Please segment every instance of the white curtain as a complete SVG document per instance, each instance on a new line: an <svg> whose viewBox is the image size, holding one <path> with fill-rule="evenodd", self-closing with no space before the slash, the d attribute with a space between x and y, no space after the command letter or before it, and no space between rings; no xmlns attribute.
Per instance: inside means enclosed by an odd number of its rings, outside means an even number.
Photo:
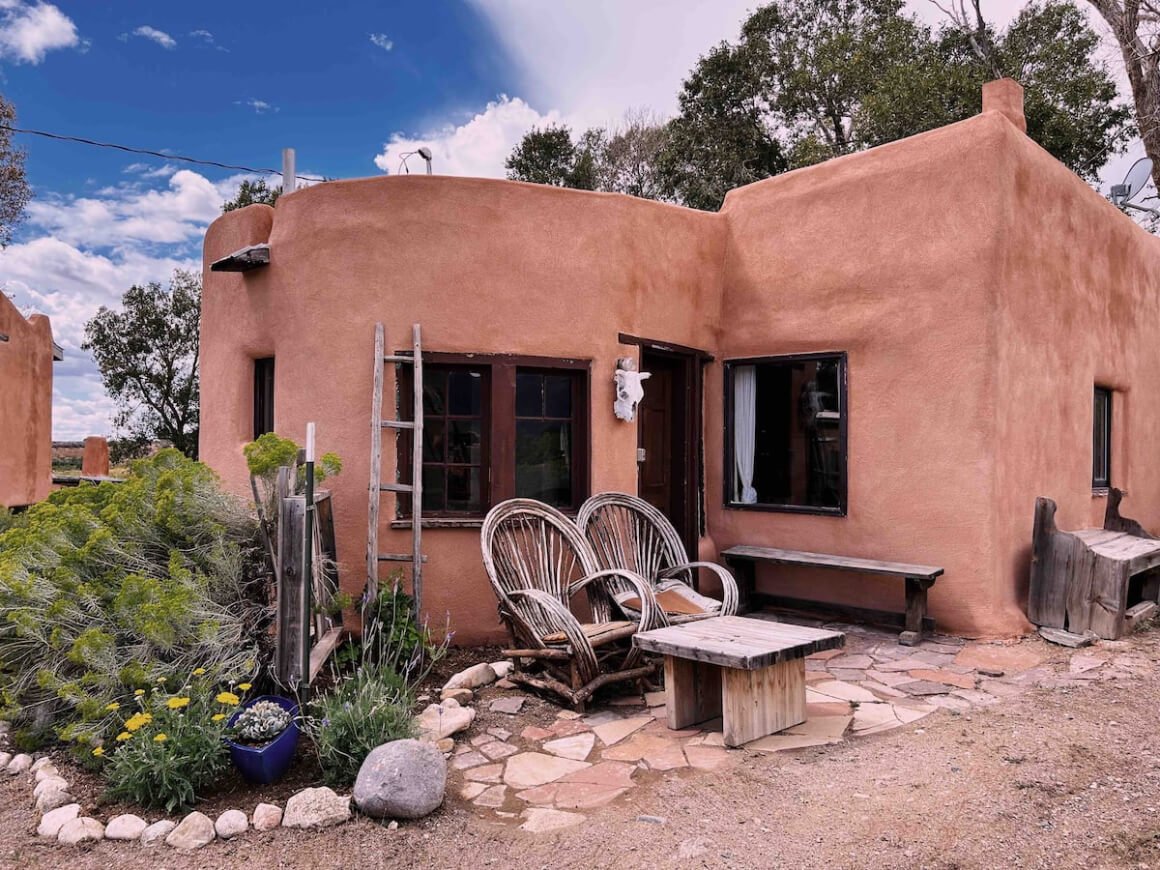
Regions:
<svg viewBox="0 0 1160 870"><path fill-rule="evenodd" d="M739 502L743 504L755 504L758 497L753 486L756 419L756 373L754 365L744 365L733 368L734 395L733 399L734 417L733 425L734 441L735 481L739 494Z"/></svg>

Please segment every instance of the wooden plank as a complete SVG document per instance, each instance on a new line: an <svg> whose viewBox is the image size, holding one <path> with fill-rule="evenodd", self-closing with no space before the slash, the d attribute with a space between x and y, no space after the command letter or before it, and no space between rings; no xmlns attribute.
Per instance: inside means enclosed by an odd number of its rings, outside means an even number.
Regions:
<svg viewBox="0 0 1160 870"><path fill-rule="evenodd" d="M851 571L868 574L906 576L934 579L943 574L945 570L940 567L849 557L820 553L743 545L737 545L724 550L721 555L729 560L751 560L799 566L817 567Z"/></svg>
<svg viewBox="0 0 1160 870"><path fill-rule="evenodd" d="M1037 625L1064 629L1067 610L1066 598L1069 572L1067 558L1069 552L1056 549L1055 540L1057 530L1054 519L1057 509L1055 501L1041 497L1036 500L1033 529L1028 608L1028 619Z"/></svg>
<svg viewBox="0 0 1160 870"><path fill-rule="evenodd" d="M735 747L804 722L806 717L805 702L805 659L794 659L755 670L724 669L722 673L722 711L724 744Z"/></svg>
<svg viewBox="0 0 1160 870"><path fill-rule="evenodd" d="M270 249L269 244L264 243L245 247L211 263L210 270L216 272L243 272L266 266L270 261Z"/></svg>
<svg viewBox="0 0 1160 870"><path fill-rule="evenodd" d="M678 730L722 715L722 683L721 670L717 666L666 655L664 663L667 725L671 730Z"/></svg>
<svg viewBox="0 0 1160 870"><path fill-rule="evenodd" d="M750 670L763 668L776 663L806 656L816 652L842 647L846 641L842 633L730 616L726 616L635 634L632 641L642 650L735 668Z"/></svg>
<svg viewBox="0 0 1160 870"><path fill-rule="evenodd" d="M905 630L900 636L900 644L912 647L921 641L923 634L923 624L927 611L927 588L935 581L929 581L908 577L905 582L906 605L905 624Z"/></svg>
<svg viewBox="0 0 1160 870"><path fill-rule="evenodd" d="M422 585L423 559L421 542L422 528L422 486L424 391L422 348L420 324L415 323L412 330L413 352L413 386L412 393L413 403L412 418L414 425L412 440L412 496L411 501L412 523L412 592L416 623L421 621L423 593Z"/></svg>
<svg viewBox="0 0 1160 870"><path fill-rule="evenodd" d="M324 634L321 638L313 647L310 654L309 671L309 682L313 684L321 668L342 639L344 633L341 628L334 628Z"/></svg>
<svg viewBox="0 0 1160 870"><path fill-rule="evenodd" d="M1105 513L1104 528L1110 530L1121 531L1136 537L1148 539L1154 539L1157 537L1149 533L1138 521L1121 516L1119 509L1124 494L1120 489L1112 487L1109 491Z"/></svg>
<svg viewBox="0 0 1160 870"><path fill-rule="evenodd" d="M301 680L302 645L307 642L305 634L309 629L301 624L300 609L306 580L303 573L305 514L305 500L301 497L281 498L279 538L279 560L281 567L277 613L278 636L276 666L276 677L284 684L293 684Z"/></svg>
<svg viewBox="0 0 1160 870"><path fill-rule="evenodd" d="M1092 558L1089 613L1090 617L1090 629L1104 639L1117 639L1123 634L1128 584L1128 569L1123 563L1099 558Z"/></svg>
<svg viewBox="0 0 1160 870"><path fill-rule="evenodd" d="M366 555L366 589L368 602L375 601L378 589L378 550L381 468L382 430L382 397L384 373L383 357L385 338L383 323L377 323L375 327L374 344L374 362L372 380L370 467L368 494L368 537Z"/></svg>

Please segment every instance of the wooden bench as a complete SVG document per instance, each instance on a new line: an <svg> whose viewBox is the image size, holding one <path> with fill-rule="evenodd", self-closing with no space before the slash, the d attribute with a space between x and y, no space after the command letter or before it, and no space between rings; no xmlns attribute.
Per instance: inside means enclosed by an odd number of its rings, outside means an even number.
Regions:
<svg viewBox="0 0 1160 870"><path fill-rule="evenodd" d="M927 617L927 591L945 571L940 567L891 562L775 548L738 545L724 550L721 554L734 573L740 589L743 606L753 598L755 585L755 564L760 562L840 570L872 575L901 577L905 582L906 607L903 632L899 636L899 643L910 646L917 644L934 623Z"/></svg>
<svg viewBox="0 0 1160 870"><path fill-rule="evenodd" d="M842 633L736 616L724 616L635 634L634 643L639 649L664 655L667 725L674 731L721 716L723 724L723 739L727 746L738 746L806 721L805 657L813 653L844 646L846 637Z"/></svg>

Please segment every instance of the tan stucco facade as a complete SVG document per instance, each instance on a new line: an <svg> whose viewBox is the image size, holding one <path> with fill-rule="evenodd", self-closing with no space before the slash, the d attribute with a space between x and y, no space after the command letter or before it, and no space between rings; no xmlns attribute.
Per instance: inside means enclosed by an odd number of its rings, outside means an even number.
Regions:
<svg viewBox="0 0 1160 870"><path fill-rule="evenodd" d="M6 336L8 341L0 340L0 505L7 507L27 506L46 498L51 488L53 338L49 318L35 314L26 319L6 296L0 293L0 336Z"/></svg>
<svg viewBox="0 0 1160 870"><path fill-rule="evenodd" d="M1063 528L1099 523L1104 505L1091 488L1093 384L1116 388L1113 483L1129 492L1125 509L1147 525L1160 526L1160 466L1148 461L1160 424L1160 394L1153 377L1160 362L1160 245L1024 135L1002 101L993 111L942 129L735 190L716 215L620 196L481 179L399 176L329 183L225 215L208 231L202 322L202 455L240 495L249 492L240 449L252 436L253 359L275 356L275 429L302 442L307 421L317 421L321 449L338 451L347 465L333 485L343 586L357 596L364 583L374 323L385 322L391 349L407 348L411 323L422 323L427 350L590 359L590 491L637 489L636 426L612 415L615 360L640 351L618 340L623 333L703 349L714 357L704 370L703 556L740 542L944 566L947 572L931 591L931 613L945 629L976 635L1012 635L1029 627L1023 614L1034 499L1045 494L1057 499ZM837 350L848 354L848 508L844 517L734 510L724 505L723 363L732 359ZM480 559L477 527L425 530L425 607L434 625L449 619L458 643L498 640L503 634ZM758 572L759 591L900 610L900 586L873 578L770 569ZM246 245L269 241L271 265L244 274L210 272L208 264ZM388 496L383 548L407 549L409 530L391 527ZM394 457L388 449L383 479L394 480Z"/></svg>

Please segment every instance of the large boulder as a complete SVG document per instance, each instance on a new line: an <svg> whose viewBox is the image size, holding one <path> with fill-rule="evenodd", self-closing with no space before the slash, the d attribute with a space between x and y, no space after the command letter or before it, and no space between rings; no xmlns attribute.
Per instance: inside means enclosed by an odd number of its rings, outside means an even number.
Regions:
<svg viewBox="0 0 1160 870"><path fill-rule="evenodd" d="M303 789L288 799L283 815L282 826L292 828L321 828L343 823L350 818L350 798L337 795L332 789L325 787Z"/></svg>
<svg viewBox="0 0 1160 870"><path fill-rule="evenodd" d="M166 843L172 847L183 850L194 850L200 848L215 840L215 830L213 821L205 814L195 811L187 815L166 837Z"/></svg>
<svg viewBox="0 0 1160 870"><path fill-rule="evenodd" d="M447 764L441 752L433 744L417 740L405 739L390 742L375 748L366 758L360 769L353 790L353 798L356 805L363 813L374 818L393 818L416 819L427 815L439 807L443 800L447 776Z"/></svg>

